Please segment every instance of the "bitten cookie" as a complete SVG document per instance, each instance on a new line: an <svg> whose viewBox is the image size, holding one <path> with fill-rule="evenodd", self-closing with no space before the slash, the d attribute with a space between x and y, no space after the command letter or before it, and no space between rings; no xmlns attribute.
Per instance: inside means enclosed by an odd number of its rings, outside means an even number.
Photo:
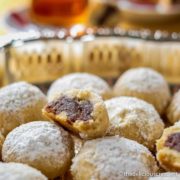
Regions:
<svg viewBox="0 0 180 180"><path fill-rule="evenodd" d="M171 102L168 108L167 109L166 113L168 118L168 121L172 124L173 124L178 121L180 120L180 89L173 97Z"/></svg>
<svg viewBox="0 0 180 180"><path fill-rule="evenodd" d="M35 122L31 122L20 126L16 128L8 134L3 145L2 154L2 159L6 162L15 162L27 164L39 170L49 178L53 179L54 178L62 175L66 172L70 165L73 154L73 145L72 140L69 134L63 129L56 124L51 122L41 121L37 121Z"/></svg>
<svg viewBox="0 0 180 180"><path fill-rule="evenodd" d="M27 165L19 163L0 163L0 180L48 180L41 172L36 169L33 168Z"/></svg>
<svg viewBox="0 0 180 180"><path fill-rule="evenodd" d="M108 127L109 125L109 121L107 111L104 103L101 97L98 95L88 90L84 90L74 89L73 90L67 91L63 93L56 99L51 102L50 102L44 107L42 111L44 116L52 120L54 120L58 122L63 126L69 130L80 136L81 138L86 139L90 139L100 137L105 135Z"/></svg>
<svg viewBox="0 0 180 180"><path fill-rule="evenodd" d="M164 111L167 105L170 100L170 91L167 83L161 74L149 68L133 68L135 69L131 69L126 72L119 78L114 87L114 93L119 96L130 96L139 98L144 100L152 104L161 115Z"/></svg>
<svg viewBox="0 0 180 180"><path fill-rule="evenodd" d="M164 126L163 122L154 107L150 104L142 100L136 98L130 97L118 97L105 101L106 107L108 111L109 118L110 124L107 135L119 135L136 141L146 146L151 150L154 150L156 140L159 139L163 132Z"/></svg>
<svg viewBox="0 0 180 180"><path fill-rule="evenodd" d="M74 157L72 165L71 170L74 180L91 180L89 179L98 180L144 180L149 179L143 175L147 174L147 177L151 173L155 173L158 169L156 162L154 158L148 149L142 145L134 141L124 138L117 136L109 137L92 140L86 142L80 151L78 155Z"/></svg>
<svg viewBox="0 0 180 180"><path fill-rule="evenodd" d="M162 136L157 142L157 160L158 160L160 164L165 170L170 171L180 172L180 122L179 122L175 124L175 125L165 129Z"/></svg>
<svg viewBox="0 0 180 180"><path fill-rule="evenodd" d="M5 137L11 130L22 124L40 119L43 119L42 115L41 110L46 103L47 103L46 96L36 87L32 85L25 82L20 82L12 84L0 89L0 100L1 98L0 105L0 130Z"/></svg>
<svg viewBox="0 0 180 180"><path fill-rule="evenodd" d="M179 180L180 178L180 174L179 173L175 173L165 172L167 173L162 173L157 176L153 177L151 177L147 180Z"/></svg>
<svg viewBox="0 0 180 180"><path fill-rule="evenodd" d="M109 86L106 81L105 81L99 77L91 74L85 73L72 73L56 80L51 86L48 92L48 100L50 101L57 97L63 92L73 89L86 89L96 93L103 97L103 99L106 99L110 97L111 95L111 90Z"/></svg>
<svg viewBox="0 0 180 180"><path fill-rule="evenodd" d="M1 159L1 153L4 140L4 137L1 133L0 131L0 161Z"/></svg>

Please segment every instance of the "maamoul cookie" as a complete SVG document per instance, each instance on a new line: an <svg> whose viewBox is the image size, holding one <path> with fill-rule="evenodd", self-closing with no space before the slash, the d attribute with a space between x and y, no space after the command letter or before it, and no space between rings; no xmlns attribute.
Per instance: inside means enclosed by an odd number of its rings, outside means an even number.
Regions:
<svg viewBox="0 0 180 180"><path fill-rule="evenodd" d="M149 68L135 68L129 70L122 75L116 83L114 87L114 92L116 95L123 96L131 96L139 98L144 100L154 105L157 111L161 114L162 114L166 107L170 99L170 91L167 83L163 77L162 75L161 75L157 72Z"/></svg>
<svg viewBox="0 0 180 180"><path fill-rule="evenodd" d="M179 173L175 173L165 172L167 173L162 173L157 176L153 177L150 177L149 180L179 180L180 178L180 174Z"/></svg>
<svg viewBox="0 0 180 180"><path fill-rule="evenodd" d="M54 178L63 175L69 167L71 162L71 159L73 155L73 145L72 140L69 134L65 130L54 123L45 121L34 121L36 122L31 122L20 126L16 128L8 134L3 145L2 154L2 159L6 162L15 162L27 164L39 170L49 178Z"/></svg>
<svg viewBox="0 0 180 180"><path fill-rule="evenodd" d="M1 133L0 131L0 161L1 159L1 152L4 140L4 137Z"/></svg>
<svg viewBox="0 0 180 180"><path fill-rule="evenodd" d="M180 122L179 122L175 124L175 125L165 129L162 136L157 142L157 159L159 162L159 163L165 170L170 171L180 172Z"/></svg>
<svg viewBox="0 0 180 180"><path fill-rule="evenodd" d="M48 100L50 101L52 100L60 94L65 91L72 89L87 89L96 93L103 97L105 99L109 98L111 93L110 87L109 86L104 80L97 76L91 74L85 73L72 73L56 80L51 86L48 92Z"/></svg>
<svg viewBox="0 0 180 180"><path fill-rule="evenodd" d="M29 166L24 164L18 163L0 163L0 180L48 180L40 171Z"/></svg>
<svg viewBox="0 0 180 180"><path fill-rule="evenodd" d="M119 135L136 141L146 146L151 150L153 150L154 149L156 140L159 139L163 132L164 126L163 122L154 107L150 104L142 100L136 98L130 97L124 97L122 96L105 101L106 107L108 112L110 124L109 129L107 134L110 135Z"/></svg>
<svg viewBox="0 0 180 180"><path fill-rule="evenodd" d="M171 102L167 109L166 113L168 118L168 121L172 124L173 124L178 121L180 120L180 89L173 97Z"/></svg>
<svg viewBox="0 0 180 180"><path fill-rule="evenodd" d="M12 130L18 126L25 123L36 120L41 119L43 119L42 115L41 110L46 103L47 103L46 96L36 87L32 85L25 82L19 82L7 86L0 89L0 100L1 98L0 105L0 130L4 136L5 135L6 135Z"/></svg>
<svg viewBox="0 0 180 180"><path fill-rule="evenodd" d="M58 96L58 98L50 102L44 107L42 111L44 116L52 120L54 120L58 122L63 126L81 137L81 138L86 139L90 139L104 136L105 135L109 125L109 120L106 108L104 103L102 99L99 95L92 92L88 90L73 89L68 91L67 91Z"/></svg>
<svg viewBox="0 0 180 180"><path fill-rule="evenodd" d="M118 136L109 137L92 140L85 142L85 143L78 155L74 157L72 165L71 170L74 180L91 180L89 179L98 180L145 180L148 178L142 175L151 173L155 173L158 169L156 162L154 158L148 149L142 145L134 141Z"/></svg>

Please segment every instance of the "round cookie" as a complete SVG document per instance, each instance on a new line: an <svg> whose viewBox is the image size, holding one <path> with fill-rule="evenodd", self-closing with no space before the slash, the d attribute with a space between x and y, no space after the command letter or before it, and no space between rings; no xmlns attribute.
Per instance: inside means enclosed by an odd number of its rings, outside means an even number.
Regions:
<svg viewBox="0 0 180 180"><path fill-rule="evenodd" d="M65 130L54 123L45 121L34 121L36 122L31 122L20 126L16 128L8 134L3 145L2 154L2 159L6 162L15 162L27 164L39 170L49 178L53 179L54 178L63 175L69 167L71 162L71 159L73 155L73 143L71 138L69 134Z"/></svg>
<svg viewBox="0 0 180 180"><path fill-rule="evenodd" d="M154 107L150 104L142 100L136 98L130 97L124 97L122 96L105 101L106 107L108 112L110 124L107 134L108 135L119 135L136 141L146 146L152 151L155 147L155 143L157 139L159 139L163 132L164 126L163 122Z"/></svg>
<svg viewBox="0 0 180 180"><path fill-rule="evenodd" d="M180 172L180 122L177 122L175 125L165 129L162 136L161 137L157 142L156 147L157 145L157 160L158 160L160 165L166 170L169 171Z"/></svg>
<svg viewBox="0 0 180 180"><path fill-rule="evenodd" d="M36 169L33 168L27 165L18 163L0 163L0 180L48 180L41 172Z"/></svg>
<svg viewBox="0 0 180 180"><path fill-rule="evenodd" d="M168 121L172 124L173 124L178 121L180 120L180 89L173 97L171 102L167 109L166 114L168 118Z"/></svg>
<svg viewBox="0 0 180 180"><path fill-rule="evenodd" d="M75 180L87 180L91 179L96 180L145 180L148 178L142 175L146 174L153 173L157 172L158 168L156 162L154 158L148 149L142 145L134 141L118 136L109 137L92 140L86 142L78 154L74 157L73 162L71 168L72 175Z"/></svg>
<svg viewBox="0 0 180 180"><path fill-rule="evenodd" d="M105 135L109 125L109 120L106 108L104 103L102 99L99 95L92 92L88 90L73 89L60 94L57 98L50 102L44 107L42 111L44 116L52 120L54 120L58 122L63 126L74 133L80 136L81 138L86 139L91 139L104 136Z"/></svg>
<svg viewBox="0 0 180 180"><path fill-rule="evenodd" d="M4 140L4 137L1 133L0 131L0 161L1 159L1 153Z"/></svg>
<svg viewBox="0 0 180 180"><path fill-rule="evenodd" d="M25 82L19 82L7 86L0 89L0 100L1 98L0 105L0 130L5 137L11 130L12 130L18 126L25 123L39 119L43 119L42 115L41 110L46 103L47 103L46 96L36 87L32 85Z"/></svg>
<svg viewBox="0 0 180 180"><path fill-rule="evenodd" d="M161 115L164 111L170 99L170 91L167 83L161 74L149 68L135 68L127 71L119 78L115 85L113 89L115 94L118 96L130 96L139 98L144 100L152 104Z"/></svg>
<svg viewBox="0 0 180 180"><path fill-rule="evenodd" d="M75 89L87 89L96 93L103 97L103 99L106 99L110 97L111 95L111 90L108 84L104 80L99 77L92 74L84 73L73 73L64 76L55 81L51 86L48 92L48 100L50 101L52 100L60 94L68 90Z"/></svg>
<svg viewBox="0 0 180 180"><path fill-rule="evenodd" d="M179 180L180 178L180 174L179 173L175 173L165 172L167 173L162 173L157 176L153 177L151 177L147 180Z"/></svg>

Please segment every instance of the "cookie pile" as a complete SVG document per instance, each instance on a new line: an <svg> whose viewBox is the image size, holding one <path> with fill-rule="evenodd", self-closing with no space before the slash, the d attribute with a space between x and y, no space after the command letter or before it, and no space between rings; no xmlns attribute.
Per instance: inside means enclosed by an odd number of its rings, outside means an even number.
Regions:
<svg viewBox="0 0 180 180"><path fill-rule="evenodd" d="M0 180L9 180L20 179L35 180L56 179L79 180L118 180L179 179L180 165L180 123L178 122L180 115L180 91L171 99L169 87L166 81L160 74L149 68L138 68L129 70L119 77L114 87L110 87L107 82L97 76L85 73L76 73L67 75L54 82L49 89L47 97L36 87L25 82L15 83L0 89L0 150L2 161L0 164Z"/></svg>

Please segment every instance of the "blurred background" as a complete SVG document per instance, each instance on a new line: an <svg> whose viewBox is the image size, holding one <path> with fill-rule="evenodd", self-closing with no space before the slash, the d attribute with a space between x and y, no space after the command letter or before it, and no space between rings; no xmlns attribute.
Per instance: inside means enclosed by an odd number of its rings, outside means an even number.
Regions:
<svg viewBox="0 0 180 180"><path fill-rule="evenodd" d="M8 32L21 30L27 31L31 29L37 29L44 28L44 26L53 28L62 27L68 27L72 26L76 24L82 24L86 26L111 27L117 26L126 29L136 29L147 28L153 30L158 30L156 29L171 31L169 32L180 31L180 0L0 0L0 35L4 34Z"/></svg>
<svg viewBox="0 0 180 180"><path fill-rule="evenodd" d="M100 76L107 80L111 84L126 70L133 67L151 67L163 74L170 84L179 86L180 82L180 0L0 0L0 43L5 40L9 42L8 46L0 45L0 84L2 85L16 81L20 81L24 80L39 85L44 88L47 84L64 75L73 72L89 72ZM37 40L31 41L31 31L40 32L44 30L51 30L51 32L59 32L58 37L53 36L48 39L43 39L36 35ZM106 36L98 36L93 33L97 31L101 33L106 33ZM87 40L83 36L91 33L92 37ZM110 33L104 29L109 27L115 34ZM21 32L21 34L17 36L17 32ZM131 30L136 30L132 34ZM164 39L164 34L168 36ZM80 34L80 38L75 37ZM25 36L26 41L22 40ZM28 34L22 34L23 32Z"/></svg>

